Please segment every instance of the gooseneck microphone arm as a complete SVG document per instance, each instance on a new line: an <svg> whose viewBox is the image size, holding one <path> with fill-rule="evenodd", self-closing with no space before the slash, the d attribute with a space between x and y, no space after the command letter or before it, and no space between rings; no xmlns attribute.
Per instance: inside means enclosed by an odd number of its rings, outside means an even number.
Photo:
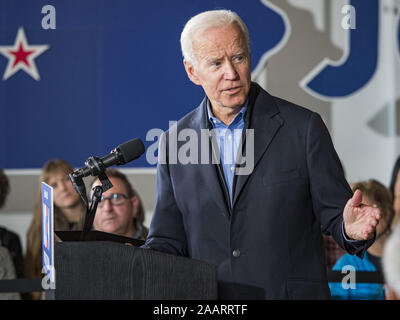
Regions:
<svg viewBox="0 0 400 320"><path fill-rule="evenodd" d="M79 169L70 174L70 179L74 187L77 192L81 197L87 208L88 206L88 199L86 193L86 188L83 182L83 178L90 175L94 176L98 176L102 183L104 182L102 191L104 192L111 188L112 184L104 173L107 166L103 163L102 159L95 156L91 157L85 162L86 166ZM104 179L100 179L101 176Z"/></svg>
<svg viewBox="0 0 400 320"><path fill-rule="evenodd" d="M139 139L134 139L120 145L109 154L101 159L95 156L90 157L85 163L85 166L74 171L69 176L74 188L84 202L86 207L86 215L83 230L81 236L81 240L85 240L88 233L92 228L93 223L98 204L101 199L102 193L113 187L113 186L105 173L106 168L113 165L122 165L138 158L144 153L144 147L143 142ZM101 182L101 186L96 186L93 190L91 205L89 206L88 199L86 193L86 189L83 178L88 176L97 176Z"/></svg>
<svg viewBox="0 0 400 320"><path fill-rule="evenodd" d="M88 199L86 193L86 189L85 185L81 176L78 176L73 173L72 172L69 176L73 186L77 193L79 194L83 201L86 207L87 209L88 207Z"/></svg>

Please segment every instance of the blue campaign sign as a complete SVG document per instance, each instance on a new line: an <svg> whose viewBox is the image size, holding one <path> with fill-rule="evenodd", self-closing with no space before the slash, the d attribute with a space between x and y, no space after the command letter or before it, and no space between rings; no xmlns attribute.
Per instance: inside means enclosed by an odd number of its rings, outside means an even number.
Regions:
<svg viewBox="0 0 400 320"><path fill-rule="evenodd" d="M43 272L45 272L49 280L53 283L55 282L54 265L54 240L53 229L54 225L53 188L46 184L47 183L42 182L41 186L42 206L42 259Z"/></svg>

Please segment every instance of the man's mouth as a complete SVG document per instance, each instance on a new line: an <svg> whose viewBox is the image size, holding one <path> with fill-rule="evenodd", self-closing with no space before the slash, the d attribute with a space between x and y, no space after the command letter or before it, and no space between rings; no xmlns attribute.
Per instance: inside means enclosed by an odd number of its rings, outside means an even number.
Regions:
<svg viewBox="0 0 400 320"><path fill-rule="evenodd" d="M113 215L114 216L108 216L107 218L103 219L103 222L111 221L115 219L117 217Z"/></svg>
<svg viewBox="0 0 400 320"><path fill-rule="evenodd" d="M241 90L241 86L236 86L238 87L234 87L227 89L223 90L226 92L232 94L239 92Z"/></svg>

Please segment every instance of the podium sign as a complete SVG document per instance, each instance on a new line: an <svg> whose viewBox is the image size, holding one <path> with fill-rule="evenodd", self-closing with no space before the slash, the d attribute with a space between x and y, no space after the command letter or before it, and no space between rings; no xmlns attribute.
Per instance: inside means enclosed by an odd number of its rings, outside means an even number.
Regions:
<svg viewBox="0 0 400 320"><path fill-rule="evenodd" d="M54 223L53 188L46 184L47 183L42 182L41 185L42 207L42 259L43 273L45 273L50 283L54 284L55 280L54 255L54 232L53 234Z"/></svg>

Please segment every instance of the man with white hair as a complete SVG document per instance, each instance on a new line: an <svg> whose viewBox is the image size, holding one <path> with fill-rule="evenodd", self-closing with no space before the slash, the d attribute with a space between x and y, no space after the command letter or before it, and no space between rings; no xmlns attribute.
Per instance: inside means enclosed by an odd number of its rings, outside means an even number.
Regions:
<svg viewBox="0 0 400 320"><path fill-rule="evenodd" d="M384 247L383 262L383 267L386 284L386 290L385 298L388 300L399 300L400 294L400 223L398 223L396 227L390 236Z"/></svg>
<svg viewBox="0 0 400 320"><path fill-rule="evenodd" d="M157 169L156 205L147 241L143 247L214 263L218 266L219 294L222 299L325 299L330 297L326 274L321 226L326 234L331 234L341 247L360 256L374 240L375 227L380 217L379 209L362 205L362 194L358 191L353 195L345 179L341 165L325 125L318 114L289 102L270 95L257 84L251 81L251 62L248 29L237 14L228 10L214 10L198 14L188 21L181 34L181 44L185 69L190 80L203 88L206 95L200 106L181 119L161 138L160 159ZM188 128L202 138L204 130L208 129L212 153L207 155L205 145L200 145L201 160L187 163L176 162L174 153L187 143L175 137Z"/></svg>

